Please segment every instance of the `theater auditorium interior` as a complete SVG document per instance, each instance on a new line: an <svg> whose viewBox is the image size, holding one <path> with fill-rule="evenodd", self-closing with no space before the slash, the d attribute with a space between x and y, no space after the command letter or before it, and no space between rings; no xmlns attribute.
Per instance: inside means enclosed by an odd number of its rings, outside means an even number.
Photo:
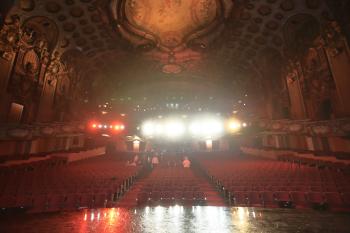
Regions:
<svg viewBox="0 0 350 233"><path fill-rule="evenodd" d="M91 233L157 232L272 233L350 233L350 102L350 0L0 0L0 233L86 232Z"/></svg>

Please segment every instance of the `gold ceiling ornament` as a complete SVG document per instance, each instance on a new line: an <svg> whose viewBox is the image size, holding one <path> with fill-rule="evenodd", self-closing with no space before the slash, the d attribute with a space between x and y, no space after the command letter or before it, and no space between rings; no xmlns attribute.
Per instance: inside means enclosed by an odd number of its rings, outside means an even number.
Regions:
<svg viewBox="0 0 350 233"><path fill-rule="evenodd" d="M110 6L112 18L117 31L137 49L143 52L148 52L147 57L157 57L155 56L149 56L149 53L157 54L162 53L166 55L159 62L163 64L163 72L169 73L181 73L184 61L172 59L179 53L190 50L204 52L212 41L219 36L224 28L224 22L229 16L233 6L232 1L228 0L136 0L111 0Z"/></svg>

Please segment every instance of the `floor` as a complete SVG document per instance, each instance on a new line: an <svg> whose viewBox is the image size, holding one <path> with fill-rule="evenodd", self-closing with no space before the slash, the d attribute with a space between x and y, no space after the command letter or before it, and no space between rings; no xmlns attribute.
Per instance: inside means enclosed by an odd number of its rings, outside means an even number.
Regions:
<svg viewBox="0 0 350 233"><path fill-rule="evenodd" d="M194 232L206 233L207 232L224 233L228 232L247 233L330 233L348 233L350 228L350 214L325 212L317 212L309 210L273 209L266 209L235 207L234 208L203 206L186 207L178 206L162 207L159 206L155 207L133 208L119 208L88 210L50 214L33 214L4 216L0 216L0 232L5 233L42 233L46 232L55 233L72 233L76 232L83 233L139 233Z"/></svg>

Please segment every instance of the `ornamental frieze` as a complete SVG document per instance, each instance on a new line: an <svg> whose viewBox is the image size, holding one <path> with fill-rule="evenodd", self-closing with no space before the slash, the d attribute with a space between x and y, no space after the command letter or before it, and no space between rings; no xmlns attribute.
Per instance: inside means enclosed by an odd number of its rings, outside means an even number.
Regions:
<svg viewBox="0 0 350 233"><path fill-rule="evenodd" d="M320 121L316 121L304 120L306 121L280 120L272 121L264 120L257 122L257 124L262 132L267 133L271 133L271 134L283 132L288 133L304 135L315 136L319 135L326 136L349 136L350 132L350 119L340 119L338 120Z"/></svg>

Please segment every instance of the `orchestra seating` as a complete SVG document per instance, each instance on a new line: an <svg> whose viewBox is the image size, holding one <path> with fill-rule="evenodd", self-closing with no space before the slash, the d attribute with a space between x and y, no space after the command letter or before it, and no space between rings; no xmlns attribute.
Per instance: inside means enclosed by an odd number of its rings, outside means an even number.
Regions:
<svg viewBox="0 0 350 233"><path fill-rule="evenodd" d="M163 167L158 167L154 168L150 175L146 178L137 196L137 205L170 205L174 204L185 205L198 205L203 204L207 201L203 190L206 190L205 184L202 179L196 175L192 169L187 169L180 167Z"/></svg>
<svg viewBox="0 0 350 233"><path fill-rule="evenodd" d="M33 165L33 169L20 169L8 170L0 174L0 208L4 211L18 209L24 210L30 212L41 212L65 210L70 210L87 207L94 208L112 206L122 193L130 186L140 169L136 167L129 167L125 166L126 161L119 158L105 155L60 166L53 166L49 163L37 164Z"/></svg>
<svg viewBox="0 0 350 233"><path fill-rule="evenodd" d="M338 168L325 168L303 164L283 161L267 160L245 157L228 158L224 156L219 157L211 156L211 158L203 157L198 162L201 167L218 187L227 199L230 204L237 206L271 207L302 208L327 209L339 211L350 211L350 174L348 169L344 170Z"/></svg>

